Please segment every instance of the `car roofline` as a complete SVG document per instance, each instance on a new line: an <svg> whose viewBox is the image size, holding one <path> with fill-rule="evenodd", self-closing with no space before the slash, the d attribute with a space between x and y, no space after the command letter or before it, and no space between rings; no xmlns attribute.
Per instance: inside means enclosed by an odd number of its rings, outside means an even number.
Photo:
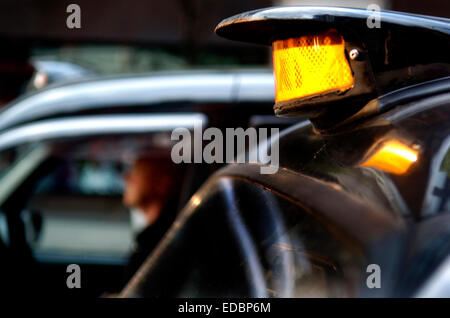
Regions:
<svg viewBox="0 0 450 318"><path fill-rule="evenodd" d="M219 70L171 72L158 72L147 74L96 77L52 86L20 98L7 106L0 114L0 131L25 122L62 115L66 115L108 107L113 108L128 106L146 106L158 104L180 102L223 102L227 103L246 102L273 102L274 98L273 79L272 73L269 69L241 70Z"/></svg>
<svg viewBox="0 0 450 318"><path fill-rule="evenodd" d="M271 73L272 71L270 67L257 67L253 68L249 67L250 68L231 68L195 69L173 70L153 71L138 73L105 74L93 74L87 77L53 83L39 90L28 93L9 104L14 104L15 102L46 90L55 88L75 85L77 84L94 82L108 80L115 80L135 78L168 77L174 77L192 75L207 75L216 74L220 75L231 74L239 75L244 74L260 74Z"/></svg>
<svg viewBox="0 0 450 318"><path fill-rule="evenodd" d="M205 127L208 121L207 116L201 113L155 113L153 114L132 114L110 115L81 116L53 119L48 119L22 125L5 131L0 134L0 151L7 149L29 142L38 142L53 139L104 135L149 133L170 132L177 128L184 128L192 131L196 126Z"/></svg>

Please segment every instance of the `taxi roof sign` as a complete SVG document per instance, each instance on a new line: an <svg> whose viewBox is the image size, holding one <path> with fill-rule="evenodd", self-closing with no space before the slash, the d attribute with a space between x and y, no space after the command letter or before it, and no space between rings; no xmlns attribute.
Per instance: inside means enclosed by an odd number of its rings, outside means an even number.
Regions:
<svg viewBox="0 0 450 318"><path fill-rule="evenodd" d="M363 26L367 29L367 20L374 16L374 11L354 8L335 7L297 6L290 6L286 7L274 7L254 10L235 15L225 19L219 23L215 30L216 34L227 39L252 43L270 45L275 40L286 38L286 34L294 34L300 32L306 32L310 29L321 27L330 27L337 28L342 27L351 29L355 29ZM379 11L379 16L382 24L394 25L406 28L415 28L426 29L430 31L450 35L450 19L390 11ZM294 30L290 29L289 26L293 26L304 28Z"/></svg>
<svg viewBox="0 0 450 318"><path fill-rule="evenodd" d="M382 97L405 88L450 76L450 20L446 19L389 11L380 11L335 7L290 6L261 9L239 14L222 21L215 29L217 35L233 40L266 45L272 45L276 95L275 114L279 116L309 117L317 130L325 130L339 123L351 121L355 118L366 117L380 111L379 102ZM330 37L325 34L336 34L332 38L343 38L342 42L330 41ZM377 18L379 23L374 25L369 22Z"/></svg>

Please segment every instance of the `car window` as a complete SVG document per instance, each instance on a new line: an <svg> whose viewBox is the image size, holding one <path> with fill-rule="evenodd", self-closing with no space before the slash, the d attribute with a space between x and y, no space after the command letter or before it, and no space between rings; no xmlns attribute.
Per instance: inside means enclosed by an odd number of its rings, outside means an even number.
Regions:
<svg viewBox="0 0 450 318"><path fill-rule="evenodd" d="M0 178L0 249L15 253L19 251L22 258L11 258L12 263L32 267L34 287L46 283L43 292L53 295L69 294L73 291L60 282L69 264L79 264L89 285L82 294L98 297L104 292L118 292L136 270L130 264L139 266L140 259L135 256L142 245L140 240L146 227L145 214L138 209L143 200L160 193L163 184L166 188L173 187L167 192L170 197L170 212L168 201L164 202L165 219L161 219L159 236L152 238L151 244L157 244L175 217L185 180L184 166L167 173L165 163L169 162L171 169L174 164L170 159L171 144L164 142L170 139L169 133L138 133L132 134L97 135L44 140L37 143L26 145L30 150L24 152L9 164ZM154 171L161 171L157 178L150 177ZM150 251L143 250L141 254L144 259ZM159 183L162 174L168 177Z"/></svg>
<svg viewBox="0 0 450 318"><path fill-rule="evenodd" d="M107 257L125 258L130 252L132 245L132 234L128 210L122 205L121 198L123 187L121 175L123 168L119 162L103 162L86 159L69 159L63 161L50 173L38 181L22 215L27 225L27 238L34 251L35 257L40 258L82 258L86 260L90 258Z"/></svg>
<svg viewBox="0 0 450 318"><path fill-rule="evenodd" d="M50 263L81 263L125 265L134 246L136 231L132 224L130 209L123 204L122 199L124 189L123 174L137 156L143 153L151 154L165 152L165 149L155 147L152 135L125 135L109 137L92 137L41 143L30 148L34 151L26 151L14 149L15 161L5 168L4 175L0 180L4 194L0 193L1 204L16 199L11 197L20 197L23 202L17 210L25 226L25 236L34 256L39 262Z"/></svg>

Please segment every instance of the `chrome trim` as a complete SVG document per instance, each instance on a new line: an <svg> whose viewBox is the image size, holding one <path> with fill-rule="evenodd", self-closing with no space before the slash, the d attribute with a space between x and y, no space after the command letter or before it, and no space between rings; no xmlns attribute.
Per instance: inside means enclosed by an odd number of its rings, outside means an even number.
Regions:
<svg viewBox="0 0 450 318"><path fill-rule="evenodd" d="M176 114L156 114L134 115L118 115L84 116L44 120L14 128L0 134L0 151L26 142L34 142L46 139L50 139L66 137L74 137L101 134L99 135L112 134L136 133L169 132L179 127L183 127L191 130L198 125L203 126L207 124L207 118L204 114L198 113L180 113Z"/></svg>
<svg viewBox="0 0 450 318"><path fill-rule="evenodd" d="M0 131L23 122L51 116L58 114L67 114L87 110L106 107L110 108L128 106L126 105L145 106L156 104L174 102L226 102L230 103L238 101L249 102L274 101L274 88L272 71L267 70L249 70L248 73L241 71L224 71L220 73L212 71L198 71L186 72L179 74L157 73L149 75L138 75L126 77L102 77L62 85L50 86L45 89L23 97L8 105L6 109L0 113Z"/></svg>

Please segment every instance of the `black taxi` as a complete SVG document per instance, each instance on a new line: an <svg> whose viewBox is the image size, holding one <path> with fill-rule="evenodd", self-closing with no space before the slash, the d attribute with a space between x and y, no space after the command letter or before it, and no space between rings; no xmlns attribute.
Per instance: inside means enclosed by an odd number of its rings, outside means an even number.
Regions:
<svg viewBox="0 0 450 318"><path fill-rule="evenodd" d="M266 163L231 164L215 173L189 201L166 236L122 292L121 297L181 296L185 297L450 297L450 86L450 20L395 12L329 7L275 7L243 13L224 20L216 28L217 35L230 39L272 46L275 88L275 115L286 117L299 117L309 119L284 130L266 146L279 143L279 168L275 174L261 174L259 168Z"/></svg>

